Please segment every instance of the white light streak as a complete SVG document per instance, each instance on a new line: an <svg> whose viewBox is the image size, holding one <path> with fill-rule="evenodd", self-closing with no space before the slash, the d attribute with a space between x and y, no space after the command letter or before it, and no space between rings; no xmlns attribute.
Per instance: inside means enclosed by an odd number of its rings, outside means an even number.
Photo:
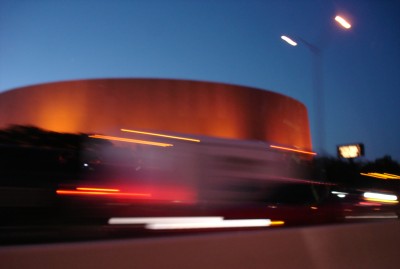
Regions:
<svg viewBox="0 0 400 269"><path fill-rule="evenodd" d="M365 192L363 196L366 198L371 199L376 199L385 201L397 201L397 197L396 195L392 195L379 193L369 192Z"/></svg>
<svg viewBox="0 0 400 269"><path fill-rule="evenodd" d="M195 223L204 222L216 222L221 221L224 219L222 217L216 216L217 217L211 216L213 217L158 217L136 218L130 218L128 217L124 218L120 217L110 218L108 222L110 224L147 224L168 223L184 223L197 222Z"/></svg>
<svg viewBox="0 0 400 269"><path fill-rule="evenodd" d="M345 198L346 197L348 193L335 191L331 191L332 194L336 194L339 198Z"/></svg>
<svg viewBox="0 0 400 269"><path fill-rule="evenodd" d="M282 37L281 35L281 39L282 39L288 43L289 44L293 46L297 46L297 43L295 41L288 37L283 35Z"/></svg>
<svg viewBox="0 0 400 269"><path fill-rule="evenodd" d="M269 219L234 219L226 220L219 216L209 216L205 217L156 217L134 218L110 218L108 222L110 225L129 224L138 224L145 225L145 228L153 230L161 230L184 229L193 229L216 228L234 228L267 227L273 225L282 225L285 223L282 221L272 221Z"/></svg>
<svg viewBox="0 0 400 269"><path fill-rule="evenodd" d="M344 192L332 191L330 192L333 194L337 194L338 195L343 194L341 195L346 195L349 193Z"/></svg>
<svg viewBox="0 0 400 269"><path fill-rule="evenodd" d="M147 224L146 227L147 229L156 230L160 230L183 229L193 229L216 228L234 228L257 227L266 227L271 225L271 220L267 219L242 219L238 220L224 220L220 221L200 222L165 223L159 223Z"/></svg>
<svg viewBox="0 0 400 269"><path fill-rule="evenodd" d="M343 18L339 16L337 16L336 15L335 20L345 28L347 29L351 28L351 25Z"/></svg>

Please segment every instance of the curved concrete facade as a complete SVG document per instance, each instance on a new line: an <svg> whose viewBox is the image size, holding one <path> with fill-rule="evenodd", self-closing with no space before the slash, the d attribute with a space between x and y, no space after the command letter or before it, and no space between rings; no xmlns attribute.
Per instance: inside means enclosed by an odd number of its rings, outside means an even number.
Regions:
<svg viewBox="0 0 400 269"><path fill-rule="evenodd" d="M161 131L249 140L260 140L292 146L304 149L311 149L311 142L307 110L303 104L298 101L283 95L268 91L247 87L216 83L182 80L156 79L93 79L50 83L19 88L0 94L0 127L16 124L32 125L49 130L61 132L72 132L113 133L121 128L155 131Z"/></svg>

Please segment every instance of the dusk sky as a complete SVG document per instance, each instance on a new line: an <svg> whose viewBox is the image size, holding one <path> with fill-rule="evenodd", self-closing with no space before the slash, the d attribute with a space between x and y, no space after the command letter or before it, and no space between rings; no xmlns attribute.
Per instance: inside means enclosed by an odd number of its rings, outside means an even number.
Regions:
<svg viewBox="0 0 400 269"><path fill-rule="evenodd" d="M148 0L116 1L87 0L45 1L0 0L0 92L28 85L59 81L95 78L169 78L218 82L248 86L274 91L294 98L305 104L309 110L313 141L316 136L313 101L313 64L311 52L301 42L294 48L279 38L284 34L306 40L321 49L323 60L323 87L325 95L325 150L332 156L336 156L336 145L357 142L365 143L366 158L372 160L388 155L400 162L400 0L345 0L341 1L325 0L208 0L154 1ZM333 20L336 14L341 14L351 22L352 27L349 31L342 28Z"/></svg>

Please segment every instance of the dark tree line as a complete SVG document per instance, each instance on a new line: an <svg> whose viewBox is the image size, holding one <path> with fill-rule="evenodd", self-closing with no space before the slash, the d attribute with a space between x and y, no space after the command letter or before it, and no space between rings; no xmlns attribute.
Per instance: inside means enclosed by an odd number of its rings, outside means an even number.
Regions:
<svg viewBox="0 0 400 269"><path fill-rule="evenodd" d="M315 159L315 166L318 170L322 179L330 182L352 187L363 187L385 189L396 190L400 190L400 179L385 179L368 176L361 174L376 173L387 173L400 176L400 164L389 156L385 156L372 161L362 161L343 159L330 157L318 158Z"/></svg>

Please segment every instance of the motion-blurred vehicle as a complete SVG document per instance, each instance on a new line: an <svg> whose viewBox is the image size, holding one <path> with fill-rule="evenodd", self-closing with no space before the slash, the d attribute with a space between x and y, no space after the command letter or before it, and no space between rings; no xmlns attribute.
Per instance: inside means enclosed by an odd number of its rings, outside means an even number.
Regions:
<svg viewBox="0 0 400 269"><path fill-rule="evenodd" d="M20 141L3 146L3 158L1 208L7 215L10 223L33 223L58 222L79 224L88 223L106 224L113 218L197 216L218 216L227 219L273 219L285 224L310 224L336 221L342 217L340 210L328 197L331 184L312 180L311 166L313 153L284 146L255 141L243 141L205 137L187 137L175 134L159 134L144 132L121 132L117 135L60 134L32 128L19 127Z"/></svg>

